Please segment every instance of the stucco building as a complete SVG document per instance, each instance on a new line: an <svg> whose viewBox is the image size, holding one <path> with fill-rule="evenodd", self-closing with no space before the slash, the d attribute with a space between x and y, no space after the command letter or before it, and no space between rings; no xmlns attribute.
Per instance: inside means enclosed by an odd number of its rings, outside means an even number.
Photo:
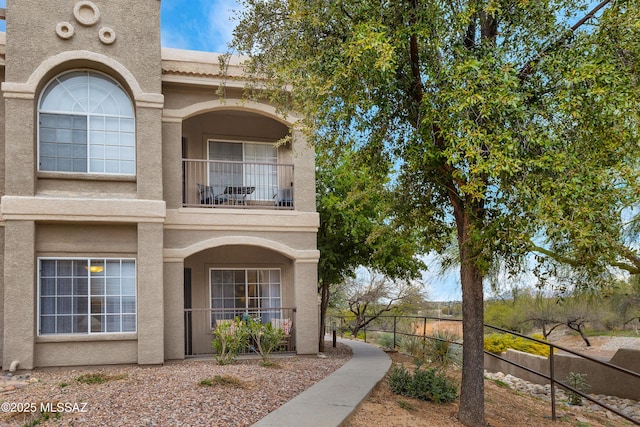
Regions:
<svg viewBox="0 0 640 427"><path fill-rule="evenodd" d="M242 72L239 61L230 63L227 79L221 76L218 55L160 48L160 0L6 0L6 34L0 34L0 77L3 98L0 102L0 267L0 348L3 369L122 363L155 364L211 351L211 329L219 320L248 313L291 330L287 349L303 354L316 353L318 327L316 234L320 218L315 211L314 154L295 127L296 116L280 117L271 104L242 100ZM286 144L274 144L290 134Z"/></svg>

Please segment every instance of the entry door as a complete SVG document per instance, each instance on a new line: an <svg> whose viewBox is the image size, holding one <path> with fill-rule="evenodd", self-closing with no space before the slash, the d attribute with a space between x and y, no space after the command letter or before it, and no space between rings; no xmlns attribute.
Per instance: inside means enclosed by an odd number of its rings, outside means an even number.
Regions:
<svg viewBox="0 0 640 427"><path fill-rule="evenodd" d="M184 273L184 319L184 323L185 355L192 355L192 312L187 310L189 310L192 308L191 287L191 269L184 268Z"/></svg>

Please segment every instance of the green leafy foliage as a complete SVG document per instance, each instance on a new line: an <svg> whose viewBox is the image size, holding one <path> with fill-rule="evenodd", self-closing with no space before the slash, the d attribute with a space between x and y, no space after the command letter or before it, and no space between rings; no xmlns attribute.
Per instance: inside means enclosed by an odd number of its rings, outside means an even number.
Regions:
<svg viewBox="0 0 640 427"><path fill-rule="evenodd" d="M382 347L388 349L394 349L394 341L393 334L384 332L379 334L376 338L376 344L377 344ZM397 339L396 345L400 346L402 344L400 339Z"/></svg>
<svg viewBox="0 0 640 427"><path fill-rule="evenodd" d="M457 251L463 292L464 360L459 419L467 425L485 425L482 369L484 276L501 262L513 270L526 268L527 256L534 251L540 255L536 276L543 284L558 274L560 265L570 265L574 273L566 279L566 286L600 287L614 274L608 266L633 267L638 253L625 237L624 214L639 201L640 158L637 154L640 118L638 87L640 48L640 0L609 3L607 9L591 18L596 23L571 32L570 27L592 2L585 0L498 2L493 1L423 2L292 0L241 0L242 10L231 47L252 57L246 72L255 78L246 95L266 97L285 112L295 111L301 114L300 128L321 154L340 161L343 153L354 152L361 156L354 169L367 165L380 176L392 172L392 180L380 181L393 190L390 204L391 218L404 231L423 238L422 245L441 254L452 247Z"/></svg>
<svg viewBox="0 0 640 427"><path fill-rule="evenodd" d="M417 399L439 403L449 403L454 401L457 397L457 388L442 372L435 369L416 369L412 374L402 365L395 364L388 376L388 382L393 393Z"/></svg>
<svg viewBox="0 0 640 427"><path fill-rule="evenodd" d="M570 372L567 378L567 383L572 387L579 391L584 393L588 391L590 387L586 380L586 374L582 374ZM569 404L578 406L582 405L582 396L567 389L566 393L569 400Z"/></svg>
<svg viewBox="0 0 640 427"><path fill-rule="evenodd" d="M215 351L214 358L218 364L223 365L234 363L238 355L247 344L247 329L245 323L241 320L237 318L233 320L222 321L218 323L213 331L213 337L212 345Z"/></svg>
<svg viewBox="0 0 640 427"><path fill-rule="evenodd" d="M262 363L267 362L268 357L282 342L285 335L282 329L273 327L271 323L267 323L263 324L259 318L249 318L245 324L250 345L252 345L257 353L262 357Z"/></svg>
<svg viewBox="0 0 640 427"><path fill-rule="evenodd" d="M461 364L461 345L456 342L460 342L460 337L447 331L438 331L432 336L426 338L424 349L424 357L432 363L445 367L451 364Z"/></svg>
<svg viewBox="0 0 640 427"><path fill-rule="evenodd" d="M491 353L498 354L505 352L508 348L515 350L542 356L549 356L549 346L534 341L508 334L490 334L484 338L484 346L485 350ZM539 335L535 338L540 339Z"/></svg>

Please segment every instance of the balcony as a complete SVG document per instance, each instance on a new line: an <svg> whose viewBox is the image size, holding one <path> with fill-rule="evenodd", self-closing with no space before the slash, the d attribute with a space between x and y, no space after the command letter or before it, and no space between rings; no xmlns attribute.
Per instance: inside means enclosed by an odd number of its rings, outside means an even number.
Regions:
<svg viewBox="0 0 640 427"><path fill-rule="evenodd" d="M290 210L294 209L294 166L290 164L188 159L183 159L183 198L182 202L184 207Z"/></svg>

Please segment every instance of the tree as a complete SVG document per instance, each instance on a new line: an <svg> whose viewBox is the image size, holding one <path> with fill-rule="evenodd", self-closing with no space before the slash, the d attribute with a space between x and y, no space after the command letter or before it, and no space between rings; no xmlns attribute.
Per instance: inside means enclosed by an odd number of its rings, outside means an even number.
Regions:
<svg viewBox="0 0 640 427"><path fill-rule="evenodd" d="M319 290L321 296L319 350L324 351L324 334L326 314L334 287L355 276L355 272L360 266L379 270L389 278L407 280L417 277L424 264L418 256L421 252L420 240L416 234L394 222L390 206L393 195L388 188L388 177L383 174L372 174L368 165L362 162L361 156L354 152L346 152L337 157L321 153L317 154L317 210L320 216L320 227L318 233L318 248L322 254L319 263Z"/></svg>
<svg viewBox="0 0 640 427"><path fill-rule="evenodd" d="M267 96L284 110L295 109L306 117L306 130L319 151L357 150L370 157L371 173L386 174L388 167L374 168L378 159L389 159L400 168L391 183L396 185L395 211L406 226L419 231L434 251L443 252L453 244L459 254L463 303L463 370L458 418L466 425L484 426L483 349L483 278L498 259L517 267L535 243L558 255L569 254L586 273L599 273L619 255L621 211L638 198L638 101L637 73L639 56L638 0L615 2L597 18L598 25L576 33L567 23L586 6L578 0L538 1L500 0L416 1L245 0L232 47L251 56L247 71L259 82L247 96Z"/></svg>
<svg viewBox="0 0 640 427"><path fill-rule="evenodd" d="M404 306L418 305L424 299L422 283L409 280L394 280L375 272L368 272L367 277L348 278L344 285L348 308L351 313L355 315L355 319L350 325L352 335L356 337L360 330L385 313L396 311Z"/></svg>
<svg viewBox="0 0 640 427"><path fill-rule="evenodd" d="M548 339L549 335L557 328L563 324L560 320L558 302L556 298L550 298L539 292L534 298L533 303L526 311L525 317L537 327L540 328L545 340Z"/></svg>

